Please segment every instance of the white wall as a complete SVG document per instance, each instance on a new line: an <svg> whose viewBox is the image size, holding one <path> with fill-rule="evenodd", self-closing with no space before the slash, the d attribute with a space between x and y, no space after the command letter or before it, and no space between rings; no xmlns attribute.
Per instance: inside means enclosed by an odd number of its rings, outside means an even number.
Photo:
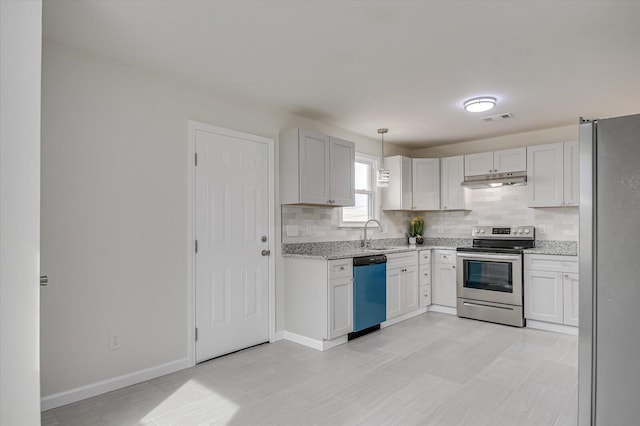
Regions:
<svg viewBox="0 0 640 426"><path fill-rule="evenodd" d="M380 147L374 128L369 139L264 106L245 103L202 91L171 79L45 40L43 48L42 233L42 266L52 282L42 297L42 388L44 396L56 398L66 391L147 368L185 359L192 334L187 332L187 120L193 120L276 139L280 130L290 127L304 127L354 141L359 152L378 154ZM276 255L276 328L283 329L283 303L282 260L280 254L280 209L278 205L275 213L277 241L273 251ZM121 336L122 348L116 351L108 351L108 336L111 331Z"/></svg>
<svg viewBox="0 0 640 426"><path fill-rule="evenodd" d="M566 126L521 133L497 137L464 142L428 148L419 149L411 151L411 156L415 158L434 158L476 153L532 145L578 140L578 118L576 118L576 125ZM487 123L487 125L492 125L492 123ZM500 123L493 123L497 125Z"/></svg>
<svg viewBox="0 0 640 426"><path fill-rule="evenodd" d="M4 1L0 2L0 315L0 425L20 425L28 426L40 424L39 308L40 172L40 106L42 1Z"/></svg>

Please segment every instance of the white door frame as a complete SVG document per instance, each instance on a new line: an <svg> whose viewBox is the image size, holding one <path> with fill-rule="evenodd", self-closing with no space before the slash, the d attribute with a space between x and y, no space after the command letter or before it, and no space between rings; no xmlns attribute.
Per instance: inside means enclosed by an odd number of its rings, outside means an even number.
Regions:
<svg viewBox="0 0 640 426"><path fill-rule="evenodd" d="M198 130L231 137L241 138L255 142L266 143L268 147L268 173L269 177L268 187L270 192L268 202L268 228L269 248L273 254L268 258L269 270L268 284L269 310L269 341L273 342L275 338L275 210L275 167L274 140L267 138L209 125L204 123L188 120L188 154L187 158L188 164L188 221L187 255L188 263L187 267L188 289L187 297L188 305L187 337L188 357L192 365L196 365L195 338L195 263L196 259L195 252L195 216L196 212L195 205L195 174L196 170L195 161L195 135Z"/></svg>

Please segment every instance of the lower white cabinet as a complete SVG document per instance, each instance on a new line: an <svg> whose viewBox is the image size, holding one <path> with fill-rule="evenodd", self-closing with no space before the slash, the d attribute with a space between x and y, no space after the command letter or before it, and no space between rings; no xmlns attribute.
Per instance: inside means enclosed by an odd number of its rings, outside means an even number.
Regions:
<svg viewBox="0 0 640 426"><path fill-rule="evenodd" d="M456 307L457 303L456 276L456 267L455 262L457 253L453 250L435 250L434 259L434 278L432 284L433 291L432 298L432 303L438 305L452 307Z"/></svg>
<svg viewBox="0 0 640 426"><path fill-rule="evenodd" d="M420 305L420 301L418 291L419 284L418 271L418 260L416 252L406 252L408 253L387 254L388 259L386 276L387 298L387 320L417 310Z"/></svg>
<svg viewBox="0 0 640 426"><path fill-rule="evenodd" d="M528 319L574 326L578 326L578 262L577 257L545 255L535 255L525 255L524 284L524 316Z"/></svg>
<svg viewBox="0 0 640 426"><path fill-rule="evenodd" d="M419 255L419 307L422 308L429 306L432 302L431 291L431 285L432 281L431 274L431 250L420 250Z"/></svg>
<svg viewBox="0 0 640 426"><path fill-rule="evenodd" d="M291 258L285 258L285 329L289 332L316 340L330 340L347 334L353 330L353 262L352 258L332 260Z"/></svg>
<svg viewBox="0 0 640 426"><path fill-rule="evenodd" d="M349 277L329 280L329 294L328 313L329 317L328 332L328 338L331 339L348 334L353 330L353 278Z"/></svg>

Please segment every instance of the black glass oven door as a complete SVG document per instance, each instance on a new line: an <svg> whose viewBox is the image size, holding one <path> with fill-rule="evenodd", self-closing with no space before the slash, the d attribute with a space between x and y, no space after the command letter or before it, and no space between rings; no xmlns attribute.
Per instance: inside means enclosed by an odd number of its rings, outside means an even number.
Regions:
<svg viewBox="0 0 640 426"><path fill-rule="evenodd" d="M464 288L493 291L508 293L513 293L513 285L512 262L504 262L480 260L464 260Z"/></svg>

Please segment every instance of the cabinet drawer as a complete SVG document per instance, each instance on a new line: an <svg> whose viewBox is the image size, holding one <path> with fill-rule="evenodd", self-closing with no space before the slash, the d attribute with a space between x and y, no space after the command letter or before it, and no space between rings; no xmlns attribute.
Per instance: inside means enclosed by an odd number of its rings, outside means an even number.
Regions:
<svg viewBox="0 0 640 426"><path fill-rule="evenodd" d="M531 270L539 270L553 272L561 272L578 273L579 265L577 256L540 255L536 254L525 254L525 261L524 268Z"/></svg>
<svg viewBox="0 0 640 426"><path fill-rule="evenodd" d="M431 260L431 250L421 250L418 255L419 257L419 261L420 265L423 265L430 264Z"/></svg>
<svg viewBox="0 0 640 426"><path fill-rule="evenodd" d="M417 265L417 252L413 251L414 252L407 252L399 253L387 254L387 270L392 269L403 267L409 267Z"/></svg>
<svg viewBox="0 0 640 426"><path fill-rule="evenodd" d="M330 279L349 277L353 277L353 261L352 257L347 259L343 259L333 260L328 261L328 266L329 270L328 274Z"/></svg>
<svg viewBox="0 0 640 426"><path fill-rule="evenodd" d="M452 250L435 250L435 263L454 264L456 263L456 252Z"/></svg>
<svg viewBox="0 0 640 426"><path fill-rule="evenodd" d="M419 288L419 294L420 308L425 307L431 305L431 287L430 285L424 286L421 285Z"/></svg>
<svg viewBox="0 0 640 426"><path fill-rule="evenodd" d="M420 265L419 278L420 286L429 285L431 284L431 277L432 275L430 266Z"/></svg>

